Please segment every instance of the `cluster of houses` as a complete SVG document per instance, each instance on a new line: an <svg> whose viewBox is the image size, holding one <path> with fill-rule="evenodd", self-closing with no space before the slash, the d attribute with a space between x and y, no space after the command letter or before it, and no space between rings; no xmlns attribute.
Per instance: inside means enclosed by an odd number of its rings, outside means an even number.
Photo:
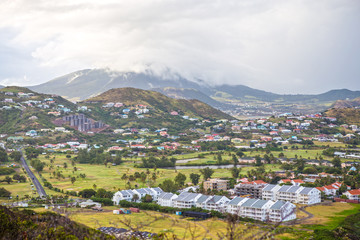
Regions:
<svg viewBox="0 0 360 240"><path fill-rule="evenodd" d="M122 118L126 119L128 118L130 113L133 112L137 117L138 118L145 118L145 115L143 114L146 114L150 112L149 108L145 105L141 104L139 104L133 107L126 107L123 103L119 102L113 103L115 102L108 102L101 106L104 108L116 108L121 110L115 112L111 112L111 115L114 116L119 116Z"/></svg>
<svg viewBox="0 0 360 240"><path fill-rule="evenodd" d="M59 116L62 113L68 113L72 111L72 110L65 106L61 104L56 104L55 98L51 97L45 98L41 100L36 100L30 99L25 101L19 100L18 102L16 98L20 98L21 99L34 97L36 95L33 93L28 93L20 92L16 93L12 92L5 92L5 97L2 102L4 102L6 105L2 107L2 109L9 110L13 108L14 108L22 110L28 108L51 109L53 110L48 112L49 115Z"/></svg>
<svg viewBox="0 0 360 240"><path fill-rule="evenodd" d="M221 196L217 195L213 196L205 195L199 193L181 192L179 195L167 192L163 192L160 188L147 188L119 191L115 193L112 200L116 206L122 200L139 202L146 194L151 196L155 202L161 206L179 208L188 208L197 207L212 211L227 212L241 216L263 221L271 221L276 222L292 220L296 218L296 207L293 203L309 205L321 202L321 195L319 189L299 186L278 185L266 184L251 184L254 186L259 186L260 195L255 195L256 199L251 193L247 197L240 196L230 199L225 196ZM135 194L138 196L134 198Z"/></svg>

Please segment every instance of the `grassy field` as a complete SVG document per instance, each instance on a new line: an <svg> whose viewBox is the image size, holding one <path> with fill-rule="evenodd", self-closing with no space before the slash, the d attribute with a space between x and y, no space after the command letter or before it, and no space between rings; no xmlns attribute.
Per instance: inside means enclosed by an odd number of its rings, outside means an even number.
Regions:
<svg viewBox="0 0 360 240"><path fill-rule="evenodd" d="M32 183L28 177L26 173L25 175L21 168L15 168L16 173L23 176L26 176L27 180L28 181L24 183L20 183L16 181L14 181L9 184L5 182L0 182L0 187L2 187L11 192L13 198L14 198L18 195L20 199L24 197L25 195L37 197L38 195L36 191L32 190L33 189L37 190L34 188L36 187L31 187ZM15 173L12 174L6 175L2 175L1 174L0 179L4 179L7 175L8 176L12 178ZM11 165L11 162L7 163Z"/></svg>
<svg viewBox="0 0 360 240"><path fill-rule="evenodd" d="M127 189L127 180L121 180L122 174L133 175L136 171L141 172L146 172L146 169L140 168L134 168L134 162L124 162L123 164L116 166L111 166L84 164L76 164L77 171L73 172L73 168L71 165L71 160L67 159L65 155L59 154L55 156L55 160L53 164L56 169L49 170L50 160L42 156L39 157L41 161L44 161L47 165L41 175L50 182L53 186L64 190L65 191L80 191L86 188L92 188L94 184L99 188L103 188L110 191L116 191L119 189ZM200 169L183 169L179 170L169 169L156 169L157 178L154 184L156 186L167 179L174 179L179 171L187 176L186 183L191 183L189 175L192 173L196 173L200 174ZM231 177L231 173L229 169L214 169L214 173L212 177L216 178L225 177ZM276 164L267 164L264 169L269 170L276 171L280 170L280 165ZM52 173L54 170L61 171L65 178L58 179L54 177ZM147 182L143 183L138 180L131 183L133 189L135 184L139 187L147 187ZM241 168L241 174L245 174L252 169L256 168L252 166ZM70 179L73 175L77 178L74 184L72 184ZM86 173L86 178L77 177L82 173ZM63 168L65 161L68 166L67 170ZM154 169L149 169L152 176ZM44 190L48 192L48 188Z"/></svg>
<svg viewBox="0 0 360 240"><path fill-rule="evenodd" d="M360 204L355 204L335 202L328 206L323 206L321 205L309 207L306 210L314 215L314 217L305 221L302 225L307 228L314 229L333 229L337 227L340 222L344 220L344 218L350 215L357 213L360 209Z"/></svg>
<svg viewBox="0 0 360 240"><path fill-rule="evenodd" d="M111 166L84 164L76 164L77 170L73 174L73 168L71 165L71 160L60 154L55 156L54 169L50 170L49 168L50 164L50 160L45 158L44 156L39 156L39 159L47 164L42 173L42 176L46 178L53 186L68 191L78 191L87 188L92 188L95 183L98 188L104 188L111 191L121 189L125 189L127 181L121 179L123 174L132 175L137 171L140 172L146 172L146 169L134 168L134 164L131 162L124 162L123 164L116 166ZM187 176L187 182L190 182L189 174L194 173L200 173L200 169L186 169L182 170L164 169L156 169L157 177L155 185L161 183L166 179L174 179L179 171ZM227 169L216 169L212 177L230 177L232 173ZM53 170L60 171L66 178L57 179L52 174ZM132 188L136 184L140 187L145 187L146 183L139 182L132 182ZM76 181L73 185L70 180L72 176L76 176ZM86 178L77 177L82 173L86 173ZM67 169L63 168L65 161L69 167ZM155 171L150 168L151 175Z"/></svg>
<svg viewBox="0 0 360 240"><path fill-rule="evenodd" d="M322 155L322 149L314 149L316 150L310 149L312 150L306 149L308 150L300 149L285 149L287 150L279 151L273 151L272 153L276 158L281 152L288 158L295 158L295 155L297 155L299 159L300 157L308 159L308 158L313 159L314 159L317 157L322 156L324 160L325 159L332 159L332 158L325 156ZM251 152L246 152L246 156L250 156L253 157L257 155L258 155L262 156L267 153L260 151L249 151Z"/></svg>
<svg viewBox="0 0 360 240"><path fill-rule="evenodd" d="M113 227L118 227L138 229L143 231L147 231L155 233L160 233L164 232L173 233L180 239L191 239L192 237L190 231L194 232L195 236L195 239L205 239L203 238L219 239L218 234L224 234L227 227L227 223L221 220L214 218L202 221L195 221L172 214L165 214L152 211L142 211L139 213L134 213L127 215L115 215L111 212L117 207L104 207L104 212L95 212L91 210L83 209L70 209L66 212L60 212L68 217L72 220L83 224L93 228L98 228L102 226ZM244 230L246 227L244 224L240 223L236 226L240 229ZM43 209L35 209L33 210L41 212L46 211ZM250 234L257 230L252 229L252 230L245 234Z"/></svg>

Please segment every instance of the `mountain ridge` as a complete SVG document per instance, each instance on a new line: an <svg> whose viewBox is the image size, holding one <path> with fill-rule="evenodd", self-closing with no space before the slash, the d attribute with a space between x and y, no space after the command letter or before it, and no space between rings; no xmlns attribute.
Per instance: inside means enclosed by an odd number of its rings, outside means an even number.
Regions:
<svg viewBox="0 0 360 240"><path fill-rule="evenodd" d="M207 85L203 83L190 81L180 76L170 77L159 77L150 72L143 73L110 71L105 69L84 69L62 76L41 84L33 86L29 86L28 88L37 92L46 93L54 93L65 97L71 99L83 100L101 93L113 88L132 87L146 90L157 89L161 89L169 87L175 88L194 89L212 98L218 92L224 92L232 96L233 98L246 100L250 97L254 97L264 101L276 101L281 100L294 102L301 101L334 101L348 98L352 99L360 96L360 91L354 91L346 89L338 89L332 90L319 94L279 94L253 88L242 85L228 85L226 84L213 86Z"/></svg>

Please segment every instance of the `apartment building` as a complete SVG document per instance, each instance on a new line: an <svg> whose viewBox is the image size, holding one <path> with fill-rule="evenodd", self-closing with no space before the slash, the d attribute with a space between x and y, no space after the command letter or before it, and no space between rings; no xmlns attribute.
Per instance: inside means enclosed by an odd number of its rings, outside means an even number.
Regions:
<svg viewBox="0 0 360 240"><path fill-rule="evenodd" d="M262 197L262 191L266 184L250 184L243 183L236 185L234 190L235 190L236 195L241 196L249 196L253 198L256 198L261 199Z"/></svg>
<svg viewBox="0 0 360 240"><path fill-rule="evenodd" d="M240 197L236 197L230 201L227 205L227 212L232 214L236 214L242 217L246 217L262 221L266 221L279 222L292 220L296 218L296 206L291 203L283 201L277 201L254 199L244 198Z"/></svg>
<svg viewBox="0 0 360 240"><path fill-rule="evenodd" d="M213 210L221 212L225 212L225 205L230 202L230 201L231 200L224 196L217 196L219 195L212 196L202 195L196 202L196 207L199 207L210 211Z"/></svg>
<svg viewBox="0 0 360 240"><path fill-rule="evenodd" d="M216 179L208 179L208 180L203 182L203 186L205 190L216 190L218 191L223 190L225 191L229 189L229 182L228 180Z"/></svg>
<svg viewBox="0 0 360 240"><path fill-rule="evenodd" d="M197 201L202 195L203 194L192 193L186 192L182 192L178 197L173 200L173 207L180 208L190 208L195 206Z"/></svg>
<svg viewBox="0 0 360 240"><path fill-rule="evenodd" d="M177 195L172 193L167 192L163 192L158 196L157 200L157 204L162 205L160 206L172 207L173 205L173 200L178 197Z"/></svg>
<svg viewBox="0 0 360 240"><path fill-rule="evenodd" d="M121 200L132 201L134 200L134 195L136 195L138 196L136 201L138 202L144 197L147 195L149 195L154 199L152 200L156 201L158 197L163 191L162 189L157 187L158 188L145 188L129 190L124 190L116 192L113 197L112 200L114 203L114 205L118 205Z"/></svg>
<svg viewBox="0 0 360 240"><path fill-rule="evenodd" d="M263 188L262 195L262 199L266 200L270 200L277 201L277 200L288 201L294 203L304 204L308 205L315 204L321 202L321 193L318 189L314 188L304 187L300 186L296 186L282 185L284 186L269 184Z"/></svg>

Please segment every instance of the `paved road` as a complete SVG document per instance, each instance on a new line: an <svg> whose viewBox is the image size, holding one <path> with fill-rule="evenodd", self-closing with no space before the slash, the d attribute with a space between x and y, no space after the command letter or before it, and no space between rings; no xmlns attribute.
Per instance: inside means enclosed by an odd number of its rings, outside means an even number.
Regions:
<svg viewBox="0 0 360 240"><path fill-rule="evenodd" d="M40 183L39 181L34 174L30 169L24 157L22 155L21 160L21 162L23 166L27 172L28 175L31 179L36 188L39 195L42 198L47 196L45 191L43 187ZM22 153L20 149L19 151Z"/></svg>

